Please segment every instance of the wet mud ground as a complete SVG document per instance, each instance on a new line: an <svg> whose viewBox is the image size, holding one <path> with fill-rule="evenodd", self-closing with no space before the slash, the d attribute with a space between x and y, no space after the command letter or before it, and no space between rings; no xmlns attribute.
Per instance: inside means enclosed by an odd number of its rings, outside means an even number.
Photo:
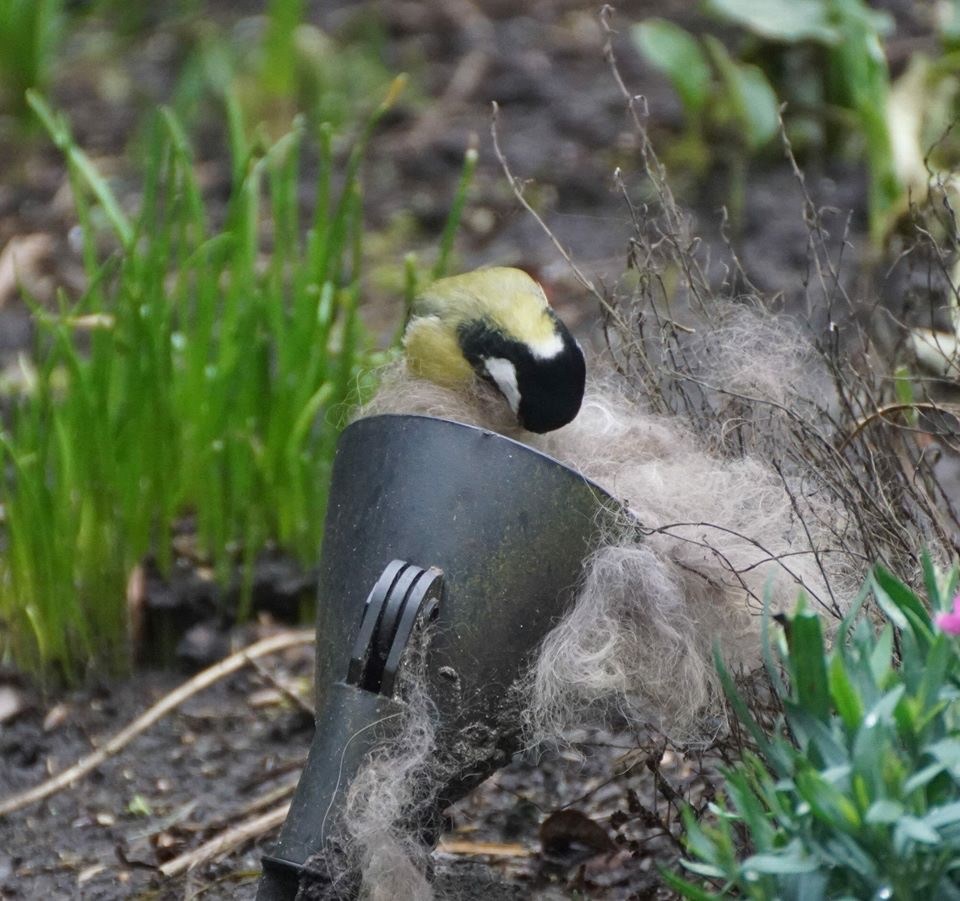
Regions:
<svg viewBox="0 0 960 901"><path fill-rule="evenodd" d="M416 241L428 246L442 226L467 144L476 136L481 161L458 245L460 265L520 264L542 277L561 313L587 342L599 345L595 311L540 226L517 205L490 148L490 100L500 103L500 140L515 174L526 180L549 225L590 277L612 283L624 269L631 222L611 175L620 166L629 184L638 148L606 60L594 4L561 1L385 3L377 8L384 25L386 63L393 69L413 68L431 102L399 107L374 140L365 180L368 221L384 229L401 210L413 210ZM263 660L269 675L247 668L188 701L75 786L0 821L0 898L251 898L260 854L271 846L270 834L186 875L164 878L156 868L258 808L258 800L294 779L311 739L312 723L276 686L309 692L312 653L306 649ZM667 752L650 756L651 738L628 735L586 736L586 757L557 752L517 760L453 810L437 859L439 885L456 897L592 897L608 899L668 897L656 871L678 855L670 794L698 799L711 790L700 765ZM197 631L181 649L181 662L63 695L45 695L12 673L0 673L0 687L20 708L0 722L0 798L38 783L99 745L200 666L253 634L198 615ZM117 57L111 92L81 66L60 78L52 97L69 115L81 144L134 200L137 184L123 151L143 109L169 96L176 41L161 32ZM50 298L57 283L76 288L82 280L62 160L39 140L27 150L5 145L6 173L0 180L0 245L32 235L37 249L22 276L39 298ZM808 263L799 189L782 160L758 163L748 182L737 251L755 286L799 310ZM863 234L864 180L854 166L810 172L808 187L847 232L853 261ZM631 90L646 97L653 141L667 140L681 128L680 105L666 84L647 69L622 35L615 42L623 75ZM30 315L14 289L0 290L0 373L15 374L19 357L33 341ZM684 192L708 241L718 241L723 179ZM230 181L221 141L214 136L197 154L211 194ZM180 609L199 602L195 580L153 587L146 602ZM673 0L621 3L614 27L687 7ZM390 297L371 296L365 315L374 331L387 336L395 329L400 306ZM312 18L334 34L356 16L359 4L312 4ZM288 582L287 597L311 590L310 574L285 571L263 579ZM217 15L227 24L258 10L260 3L220 4ZM263 621L282 621L297 604L264 605ZM542 833L544 819L562 808L581 812L562 818Z"/></svg>

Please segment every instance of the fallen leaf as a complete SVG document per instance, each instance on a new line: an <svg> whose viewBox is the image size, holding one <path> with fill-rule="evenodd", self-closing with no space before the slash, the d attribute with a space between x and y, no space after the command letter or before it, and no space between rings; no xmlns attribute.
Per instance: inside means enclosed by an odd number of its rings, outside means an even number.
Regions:
<svg viewBox="0 0 960 901"><path fill-rule="evenodd" d="M106 869L104 865L98 863L87 867L78 874L77 879L78 884L82 884L88 881Z"/></svg>
<svg viewBox="0 0 960 901"><path fill-rule="evenodd" d="M15 717L24 710L27 704L22 692L10 685L0 685L0 724Z"/></svg>
<svg viewBox="0 0 960 901"><path fill-rule="evenodd" d="M564 857L569 856L579 857L585 852L596 854L612 852L617 849L606 829L581 812L572 808L558 811L552 814L540 825L540 841L545 855Z"/></svg>
<svg viewBox="0 0 960 901"><path fill-rule="evenodd" d="M15 295L21 282L25 284L29 291L37 281L42 273L42 260L51 256L54 246L53 238L45 232L13 237L0 253L0 308Z"/></svg>
<svg viewBox="0 0 960 901"><path fill-rule="evenodd" d="M63 725L67 718L70 712L70 706L61 702L56 704L49 710L44 719L43 724L43 731L48 732L52 731Z"/></svg>

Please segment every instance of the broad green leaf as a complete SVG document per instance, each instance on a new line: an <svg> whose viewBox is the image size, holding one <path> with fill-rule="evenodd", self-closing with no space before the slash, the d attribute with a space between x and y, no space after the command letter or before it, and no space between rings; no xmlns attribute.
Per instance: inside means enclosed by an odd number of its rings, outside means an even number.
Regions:
<svg viewBox="0 0 960 901"><path fill-rule="evenodd" d="M756 149L766 144L776 136L779 128L779 100L765 73L757 66L741 63L736 68L738 91L741 98L745 120L749 125L750 147Z"/></svg>
<svg viewBox="0 0 960 901"><path fill-rule="evenodd" d="M696 114L705 106L710 96L712 73L703 51L696 39L682 28L664 19L652 18L633 26L630 33L635 44L653 66L666 75L679 95L687 114Z"/></svg>
<svg viewBox="0 0 960 901"><path fill-rule="evenodd" d="M726 20L735 23L760 36L772 40L793 43L809 40L829 44L837 44L842 38L842 34L831 22L827 4L819 0L707 0L706 7L709 11Z"/></svg>
<svg viewBox="0 0 960 901"><path fill-rule="evenodd" d="M742 131L745 142L749 149L756 150L769 141L777 133L779 105L775 92L759 67L738 62L733 59L722 42L712 35L705 35L704 41L724 88L724 93L736 123Z"/></svg>

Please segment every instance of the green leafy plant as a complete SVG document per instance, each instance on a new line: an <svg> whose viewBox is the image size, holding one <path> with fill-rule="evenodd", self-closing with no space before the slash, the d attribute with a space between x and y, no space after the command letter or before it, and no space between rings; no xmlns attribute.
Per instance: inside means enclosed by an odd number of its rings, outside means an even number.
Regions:
<svg viewBox="0 0 960 901"><path fill-rule="evenodd" d="M166 109L155 117L140 211L131 215L70 136L68 125L36 94L29 101L66 159L83 240L88 289L75 301L61 295L58 310L35 309L39 332L31 390L17 399L8 431L0 433L0 526L0 652L23 668L74 679L93 666L122 665L126 660L124 585L132 568L148 553L169 568L172 530L190 515L200 550L226 581L238 563L248 584L256 554L270 540L305 560L313 560L319 544L334 446L349 407L372 390L368 371L382 360L359 319L363 246L360 167L372 131L403 85L399 78L365 125L338 175L330 127L316 129L319 163L312 217L301 223L300 157L310 135L303 121L270 146L247 143L238 103L230 104L234 180L223 225L215 225L195 177L190 145L176 117ZM118 248L104 262L104 243Z"/></svg>
<svg viewBox="0 0 960 901"><path fill-rule="evenodd" d="M54 55L61 29L63 14L63 0L0 0L0 106L19 116L26 116L29 112L26 97L27 89L43 88L49 78Z"/></svg>
<svg viewBox="0 0 960 901"><path fill-rule="evenodd" d="M654 18L634 26L632 33L634 41L643 54L670 79L682 102L689 125L699 139L705 138L704 129L729 128L740 137L747 153L757 152L776 135L778 124L778 102L774 91L762 70L757 66L734 60L721 42L709 34L699 40L672 22Z"/></svg>
<svg viewBox="0 0 960 901"><path fill-rule="evenodd" d="M764 72L757 66L733 59L721 41L709 34L698 39L670 21L653 18L633 27L632 36L636 45L649 61L668 77L680 97L685 112L686 132L671 151L670 158L682 168L702 176L713 161L723 161L729 176L727 205L731 220L736 225L740 223L745 200L747 164L777 133L779 119L778 100Z"/></svg>
<svg viewBox="0 0 960 901"><path fill-rule="evenodd" d="M265 16L243 19L228 33L216 28L204 19L192 18L183 27L188 47L171 104L180 119L188 123L202 118L212 99L215 103L230 94L240 106L246 121L278 137L287 131L295 115L304 115L310 125L327 121L337 130L355 121L357 108L366 108L369 97L384 93L393 76L383 61L382 34L375 18L369 13L357 14L355 27L334 38L304 19L304 0L270 0Z"/></svg>
<svg viewBox="0 0 960 901"><path fill-rule="evenodd" d="M811 107L819 107L819 115L832 122L838 119L862 140L870 176L868 201L871 236L878 242L886 232L890 214L904 193L895 171L887 111L890 77L882 42L893 26L888 14L872 9L861 0L706 0L704 8L726 24L738 26L756 41L750 56L774 74L780 96L808 113ZM671 24L655 20L637 26L634 36L642 51L672 80L690 116L715 115L708 101L718 93L706 77L706 60L712 59L728 106L738 110L733 119L743 131L748 151L763 145L776 130L778 101L762 67L734 60L716 39L706 35L701 42Z"/></svg>
<svg viewBox="0 0 960 901"><path fill-rule="evenodd" d="M918 595L879 566L867 586L887 622L878 630L866 615L852 616L842 626L832 650L827 650L818 617L801 604L784 622L778 649L786 680L768 654L768 672L784 712L772 735L761 729L717 657L724 688L737 716L755 740L758 754L746 754L741 764L724 772L727 802L712 806L715 823L698 823L689 810L684 814L690 858L682 866L713 884L709 889L673 872L664 874L669 884L686 898L705 899L738 895L755 899L882 898L960 898L960 655L955 634L960 631L960 615L946 612L957 589L957 567L944 580L924 558L925 585L936 619Z"/></svg>

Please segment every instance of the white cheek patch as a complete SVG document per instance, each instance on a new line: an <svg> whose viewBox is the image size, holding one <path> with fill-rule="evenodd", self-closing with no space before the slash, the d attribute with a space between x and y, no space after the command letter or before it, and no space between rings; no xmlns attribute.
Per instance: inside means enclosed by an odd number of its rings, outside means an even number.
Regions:
<svg viewBox="0 0 960 901"><path fill-rule="evenodd" d="M559 334L553 334L549 338L534 342L528 342L528 346L533 356L538 359L550 359L559 355L564 349L564 343Z"/></svg>
<svg viewBox="0 0 960 901"><path fill-rule="evenodd" d="M510 361L503 358L485 358L483 362L486 372L495 383L506 399L512 411L516 414L518 410L521 398L517 380L517 374L514 366Z"/></svg>

